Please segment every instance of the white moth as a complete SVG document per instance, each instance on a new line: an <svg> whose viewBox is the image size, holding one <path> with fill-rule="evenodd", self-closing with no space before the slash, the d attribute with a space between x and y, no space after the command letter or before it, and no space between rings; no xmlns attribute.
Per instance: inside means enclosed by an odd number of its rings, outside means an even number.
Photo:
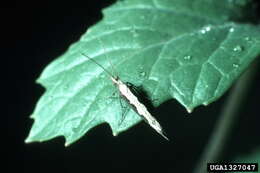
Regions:
<svg viewBox="0 0 260 173"><path fill-rule="evenodd" d="M91 58L86 55L82 53L82 55L86 57L90 60L92 61L104 70L110 77L110 78L119 91L120 95L131 105L135 108L135 112L140 116L155 130L163 137L167 140L169 140L164 134L163 130L161 126L157 120L152 116L145 106L145 105L141 103L135 95L134 95L130 89L124 82L120 80L118 76L115 77L101 65L97 62Z"/></svg>

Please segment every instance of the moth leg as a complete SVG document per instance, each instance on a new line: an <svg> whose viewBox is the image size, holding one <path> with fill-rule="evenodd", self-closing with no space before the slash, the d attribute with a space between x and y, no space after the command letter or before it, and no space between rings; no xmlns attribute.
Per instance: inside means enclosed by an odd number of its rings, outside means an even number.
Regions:
<svg viewBox="0 0 260 173"><path fill-rule="evenodd" d="M126 116L126 114L129 110L129 107L128 107L123 99L123 98L120 97L120 94L118 90L117 90L112 94L113 95L107 98L114 99L119 99L120 106L121 108L121 112L122 118L120 120L118 125L120 126L124 120Z"/></svg>
<svg viewBox="0 0 260 173"><path fill-rule="evenodd" d="M120 103L122 112L122 117L120 121L119 122L119 127L121 125L125 118L128 111L129 111L129 107L125 105L123 105L122 98L119 98Z"/></svg>

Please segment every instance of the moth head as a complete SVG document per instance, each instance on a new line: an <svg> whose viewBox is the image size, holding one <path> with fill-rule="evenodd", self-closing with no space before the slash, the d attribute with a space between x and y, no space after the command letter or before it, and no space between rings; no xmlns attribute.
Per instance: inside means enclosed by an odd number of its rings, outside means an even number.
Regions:
<svg viewBox="0 0 260 173"><path fill-rule="evenodd" d="M115 76L117 77L111 77L111 79L114 84L118 84L119 78L120 77Z"/></svg>

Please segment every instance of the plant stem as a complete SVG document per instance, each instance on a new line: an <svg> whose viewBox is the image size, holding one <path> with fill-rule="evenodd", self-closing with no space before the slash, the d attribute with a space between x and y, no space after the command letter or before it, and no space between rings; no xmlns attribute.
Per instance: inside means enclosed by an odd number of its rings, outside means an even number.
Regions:
<svg viewBox="0 0 260 173"><path fill-rule="evenodd" d="M207 163L210 163L219 161L220 156L224 149L226 141L227 141L229 135L232 130L237 118L239 114L240 108L243 107L242 104L245 99L250 88L251 84L253 80L252 80L257 69L256 65L255 66L251 66L247 72L241 76L232 90L229 97L228 98L226 104L225 103L222 112L221 110L220 118L217 120L215 128L214 128L212 136L211 136L208 144L207 144L203 153L193 172L196 173L202 173L207 172ZM259 63L255 62L255 64Z"/></svg>

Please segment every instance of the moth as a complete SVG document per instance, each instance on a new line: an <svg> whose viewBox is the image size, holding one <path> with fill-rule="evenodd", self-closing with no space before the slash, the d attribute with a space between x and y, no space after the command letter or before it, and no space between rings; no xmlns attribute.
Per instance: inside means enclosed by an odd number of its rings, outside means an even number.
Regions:
<svg viewBox="0 0 260 173"><path fill-rule="evenodd" d="M135 112L157 132L163 137L167 140L169 140L164 133L162 128L158 121L153 117L144 104L140 102L138 98L131 90L127 84L128 83L123 82L118 76L115 76L96 61L85 54L83 53L81 53L82 55L88 59L93 62L101 68L109 75L111 80L118 90L120 94L120 98L121 96L126 102L132 106Z"/></svg>

